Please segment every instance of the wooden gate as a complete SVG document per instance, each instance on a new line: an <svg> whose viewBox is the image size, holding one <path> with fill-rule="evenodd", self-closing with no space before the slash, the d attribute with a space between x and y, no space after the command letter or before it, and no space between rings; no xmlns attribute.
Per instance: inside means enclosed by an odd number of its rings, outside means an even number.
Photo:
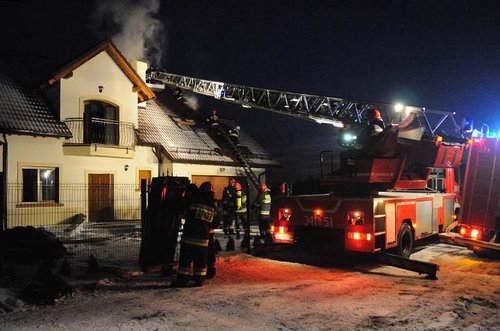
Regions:
<svg viewBox="0 0 500 331"><path fill-rule="evenodd" d="M113 174L88 174L88 192L89 214L89 221L94 222L112 221L114 219L113 196Z"/></svg>

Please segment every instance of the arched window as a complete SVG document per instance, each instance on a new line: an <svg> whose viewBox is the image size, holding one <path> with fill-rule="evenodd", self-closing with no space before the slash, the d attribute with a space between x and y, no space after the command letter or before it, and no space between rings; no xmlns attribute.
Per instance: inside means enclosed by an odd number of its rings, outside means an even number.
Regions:
<svg viewBox="0 0 500 331"><path fill-rule="evenodd" d="M84 143L89 144L94 143L98 144L117 145L119 144L119 115L118 106L98 100L87 100L84 104Z"/></svg>

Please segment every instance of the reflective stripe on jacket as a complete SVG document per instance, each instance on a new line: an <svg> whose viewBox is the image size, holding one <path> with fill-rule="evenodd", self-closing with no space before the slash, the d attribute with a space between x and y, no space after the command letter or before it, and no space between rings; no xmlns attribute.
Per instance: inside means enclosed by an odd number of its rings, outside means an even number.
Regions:
<svg viewBox="0 0 500 331"><path fill-rule="evenodd" d="M261 192L259 195L259 203L258 201L259 209L259 214L267 216L270 215L271 205L271 197L268 191L264 191L266 192Z"/></svg>
<svg viewBox="0 0 500 331"><path fill-rule="evenodd" d="M239 191L236 191L236 212L239 213L246 213L247 211L247 197L245 193L241 190L237 190Z"/></svg>
<svg viewBox="0 0 500 331"><path fill-rule="evenodd" d="M183 230L183 234L181 242L197 246L206 247L208 246L208 242L210 229L213 226L216 213L215 204L212 202L204 201L201 199L197 199L189 205Z"/></svg>

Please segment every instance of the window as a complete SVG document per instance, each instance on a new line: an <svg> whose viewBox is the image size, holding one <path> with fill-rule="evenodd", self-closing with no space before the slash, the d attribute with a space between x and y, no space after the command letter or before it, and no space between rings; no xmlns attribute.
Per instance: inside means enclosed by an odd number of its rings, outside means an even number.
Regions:
<svg viewBox="0 0 500 331"><path fill-rule="evenodd" d="M141 183L142 179L146 179L147 186L149 186L151 182L151 170L139 170L138 177L138 190L142 189L141 188Z"/></svg>
<svg viewBox="0 0 500 331"><path fill-rule="evenodd" d="M42 167L38 168L32 167L22 169L23 181L23 187L22 202L59 202L59 168L51 167Z"/></svg>
<svg viewBox="0 0 500 331"><path fill-rule="evenodd" d="M85 100L84 119L84 143L87 144L93 143L111 145L119 145L119 114L118 107L102 101L96 100Z"/></svg>

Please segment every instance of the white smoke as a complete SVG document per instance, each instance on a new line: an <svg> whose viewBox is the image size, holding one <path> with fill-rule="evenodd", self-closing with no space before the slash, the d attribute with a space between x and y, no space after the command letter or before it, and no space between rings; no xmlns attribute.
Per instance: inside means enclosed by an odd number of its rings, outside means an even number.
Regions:
<svg viewBox="0 0 500 331"><path fill-rule="evenodd" d="M94 30L101 35L111 36L112 40L129 61L138 60L144 60L155 66L159 66L161 62L166 41L166 31L161 21L153 16L159 13L160 5L160 0L109 0L101 1L97 0L92 22Z"/></svg>
<svg viewBox="0 0 500 331"><path fill-rule="evenodd" d="M186 93L184 93L184 97L186 105L192 109L194 111L198 111L200 107L199 104L197 97L194 95L186 95Z"/></svg>

